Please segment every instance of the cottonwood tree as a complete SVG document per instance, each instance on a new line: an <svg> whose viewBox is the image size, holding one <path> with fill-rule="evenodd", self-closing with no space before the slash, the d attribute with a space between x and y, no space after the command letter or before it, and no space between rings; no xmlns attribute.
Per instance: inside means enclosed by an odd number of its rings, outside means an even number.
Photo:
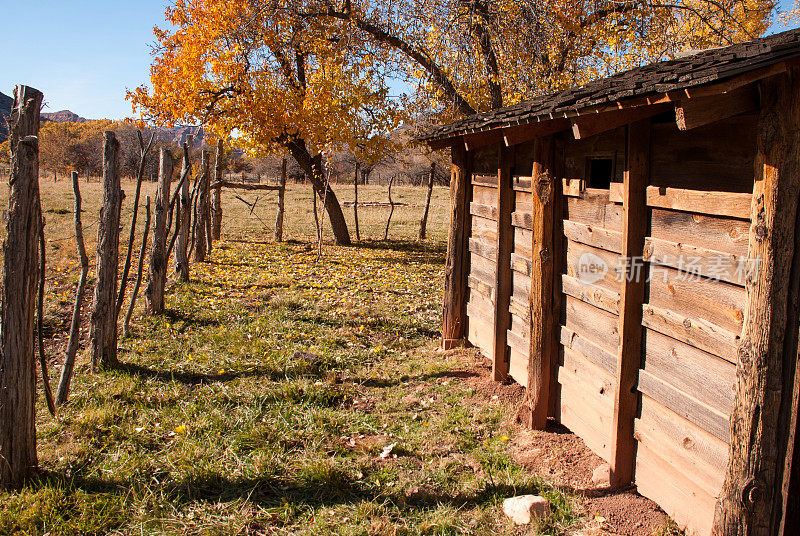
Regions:
<svg viewBox="0 0 800 536"><path fill-rule="evenodd" d="M211 0L198 0L190 3L179 2L167 10L167 20L175 30L155 30L158 46L151 72L152 91L142 87L128 93L135 109L144 115L159 121L204 122L211 131L224 136L237 131L241 136L241 143L253 153L289 152L310 180L317 195L324 203L337 244L350 245L349 233L337 196L325 184L322 154L348 146L363 137L365 132L387 132L397 123L397 106L389 99L384 73L376 65L374 58L364 53L369 44L358 43L346 20L306 18L292 3L276 2L268 5L248 0L234 0L224 3Z"/></svg>

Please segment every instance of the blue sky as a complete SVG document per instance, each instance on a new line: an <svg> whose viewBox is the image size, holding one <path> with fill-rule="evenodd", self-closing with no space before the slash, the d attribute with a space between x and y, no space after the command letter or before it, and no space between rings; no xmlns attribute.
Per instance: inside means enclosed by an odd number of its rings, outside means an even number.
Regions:
<svg viewBox="0 0 800 536"><path fill-rule="evenodd" d="M0 18L3 22L0 38L0 91L11 96L14 85L20 83L32 86L44 92L48 111L68 109L84 117L120 119L131 115L130 105L124 98L126 88L133 88L149 81L150 46L153 42L152 27L163 24L165 7L170 0L135 0L131 1L107 0L0 0ZM781 0L781 6L791 6L791 0ZM32 16L36 19L31 23L25 19ZM31 33L31 28L36 28L36 33Z"/></svg>

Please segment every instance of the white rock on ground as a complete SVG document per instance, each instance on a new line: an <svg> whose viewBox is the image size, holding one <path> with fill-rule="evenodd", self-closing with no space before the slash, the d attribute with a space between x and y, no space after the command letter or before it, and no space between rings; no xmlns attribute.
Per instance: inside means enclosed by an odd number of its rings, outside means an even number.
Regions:
<svg viewBox="0 0 800 536"><path fill-rule="evenodd" d="M533 495L524 495L505 499L503 503L503 509L506 515L516 524L521 525L530 523L532 519L548 517L551 511L549 503L544 497Z"/></svg>
<svg viewBox="0 0 800 536"><path fill-rule="evenodd" d="M595 468L592 475L592 482L596 487L601 488L606 488L610 487L610 466L607 462Z"/></svg>

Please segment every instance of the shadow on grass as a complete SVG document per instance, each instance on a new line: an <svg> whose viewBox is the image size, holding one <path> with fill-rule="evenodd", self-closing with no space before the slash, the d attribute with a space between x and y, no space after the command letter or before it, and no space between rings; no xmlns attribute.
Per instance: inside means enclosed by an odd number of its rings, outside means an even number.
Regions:
<svg viewBox="0 0 800 536"><path fill-rule="evenodd" d="M187 385L193 386L218 382L228 382L236 379L254 377L267 378L273 381L278 381L286 378L286 372L278 371L271 368L259 367L242 371L227 371L223 373L208 373L177 371L159 370L132 363L121 363L114 371L137 376L144 378L155 379L160 381L169 382L175 381Z"/></svg>
<svg viewBox="0 0 800 536"><path fill-rule="evenodd" d="M186 326L199 327L215 327L220 325L219 320L206 318L199 318L191 314L188 314L184 312L170 309L166 309L163 313L163 316L172 323L181 322Z"/></svg>
<svg viewBox="0 0 800 536"><path fill-rule="evenodd" d="M346 383L351 383L360 387L383 388L388 388L395 387L404 383L410 383L425 382L433 380L446 378L453 379L465 379L479 376L478 372L462 370L450 370L434 373L423 374L414 376L403 375L395 379L388 379L368 378L360 379L356 377L343 380Z"/></svg>

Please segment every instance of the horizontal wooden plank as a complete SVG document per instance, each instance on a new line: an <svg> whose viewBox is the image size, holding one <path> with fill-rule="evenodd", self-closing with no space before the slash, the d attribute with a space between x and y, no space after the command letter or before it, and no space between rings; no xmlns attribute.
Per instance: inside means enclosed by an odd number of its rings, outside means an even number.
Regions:
<svg viewBox="0 0 800 536"><path fill-rule="evenodd" d="M507 336L508 346L520 355L527 357L530 353L530 346L529 339L526 339L516 332L512 330L507 330Z"/></svg>
<svg viewBox="0 0 800 536"><path fill-rule="evenodd" d="M517 191L524 191L531 192L532 179L531 177L515 176L512 179L512 188Z"/></svg>
<svg viewBox="0 0 800 536"><path fill-rule="evenodd" d="M580 367L574 368L559 365L557 372L557 381L563 386L568 386L580 391L587 413L593 411L597 413L598 420L602 423L601 430L610 430L611 420L613 413L614 400L612 382L611 378L607 376L596 378L585 375ZM579 363L583 358L573 356L572 361Z"/></svg>
<svg viewBox="0 0 800 536"><path fill-rule="evenodd" d="M589 282L614 292L620 292L622 278L618 272L621 257L616 253L571 241L566 239L566 272L569 276Z"/></svg>
<svg viewBox="0 0 800 536"><path fill-rule="evenodd" d="M561 326L560 333L560 341L563 346L579 354L612 376L616 375L617 363L616 355L609 352L584 338L574 331L564 326Z"/></svg>
<svg viewBox="0 0 800 536"><path fill-rule="evenodd" d="M586 188L586 181L583 179L562 179L562 190L564 195L570 197L582 197L584 192Z"/></svg>
<svg viewBox="0 0 800 536"><path fill-rule="evenodd" d="M749 239L749 221L725 217L675 211L664 209L652 209L650 232L651 237L672 242L689 244L742 257L747 255Z"/></svg>
<svg viewBox="0 0 800 536"><path fill-rule="evenodd" d="M649 280L649 302L655 306L671 310L689 318L706 320L726 330L739 334L742 328L746 298L746 291L743 287L723 282L714 281L703 278L687 278L685 273L671 268L657 266L652 268L652 273Z"/></svg>
<svg viewBox="0 0 800 536"><path fill-rule="evenodd" d="M532 268L531 258L515 253L511 253L511 269L526 276L530 277Z"/></svg>
<svg viewBox="0 0 800 536"><path fill-rule="evenodd" d="M490 326L493 322L493 309L483 306L484 302L472 301L467 303L467 316L474 321L480 321Z"/></svg>
<svg viewBox="0 0 800 536"><path fill-rule="evenodd" d="M728 448L727 444L670 410L646 396L641 396L640 415L635 422L635 438L660 455L713 495L719 492L727 468Z"/></svg>
<svg viewBox="0 0 800 536"><path fill-rule="evenodd" d="M471 201L492 206L497 204L498 200L498 191L497 187L477 184L472 187L472 197Z"/></svg>
<svg viewBox="0 0 800 536"><path fill-rule="evenodd" d="M605 460L609 461L611 415L605 416L593 409L585 394L577 387L571 384L558 384L556 386L556 419L574 433L579 436L592 451Z"/></svg>
<svg viewBox="0 0 800 536"><path fill-rule="evenodd" d="M635 482L639 493L655 501L680 527L697 536L710 536L713 521L716 498L692 482L685 474L671 466L668 462L646 447L640 444L637 450L635 473Z"/></svg>
<svg viewBox="0 0 800 536"><path fill-rule="evenodd" d="M583 282L576 278L562 273L562 291L566 294L614 314L619 316L619 310L620 294L601 287Z"/></svg>
<svg viewBox="0 0 800 536"><path fill-rule="evenodd" d="M468 278L468 284L469 288L479 293L494 304L495 302L495 292L494 285L480 279L474 274L470 274Z"/></svg>
<svg viewBox="0 0 800 536"><path fill-rule="evenodd" d="M531 230L533 229L533 216L531 212L526 212L518 210L512 213L512 224L513 226Z"/></svg>
<svg viewBox="0 0 800 536"><path fill-rule="evenodd" d="M573 241L620 254L622 250L622 233L617 231L607 229L569 220L563 220L563 230L566 237Z"/></svg>
<svg viewBox="0 0 800 536"><path fill-rule="evenodd" d="M732 283L737 285L744 286L748 278L753 276L757 273L758 265L757 260L752 262L748 259L722 252L681 243L671 242L650 237L646 237L643 259L654 264L671 267L690 275L701 276L714 280ZM654 267L652 271L658 271Z"/></svg>
<svg viewBox="0 0 800 536"><path fill-rule="evenodd" d="M670 310L644 303L642 322L644 326L663 334L720 357L733 364L737 363L737 354L740 337L734 333L719 327L712 323L701 319L693 319Z"/></svg>
<svg viewBox="0 0 800 536"><path fill-rule="evenodd" d="M516 316L526 322L529 322L530 314L530 307L527 299L523 299L519 297L512 295L510 298L510 303L509 310L511 314Z"/></svg>
<svg viewBox="0 0 800 536"><path fill-rule="evenodd" d="M642 368L670 385L725 415L729 415L733 409L736 379L736 365L709 353L650 329L644 329L644 355Z"/></svg>
<svg viewBox="0 0 800 536"><path fill-rule="evenodd" d="M568 348L563 348L560 365L571 374L580 378L591 392L603 398L605 405L606 403L610 412L613 408L615 378L604 369L596 365L579 353Z"/></svg>
<svg viewBox="0 0 800 536"><path fill-rule="evenodd" d="M645 370L640 370L637 388L640 392L693 423L723 441L728 442L730 432L729 417L693 398L657 378Z"/></svg>
<svg viewBox="0 0 800 536"><path fill-rule="evenodd" d="M494 356L494 332L491 324L488 324L477 319L468 319L467 326L468 342L479 349L484 357Z"/></svg>
<svg viewBox="0 0 800 536"><path fill-rule="evenodd" d="M749 220L751 212L751 203L752 195L747 193L739 193L695 190L649 186L647 190L647 206L697 213L731 217Z"/></svg>
<svg viewBox="0 0 800 536"><path fill-rule="evenodd" d="M470 253L477 255L492 261L496 260L497 254L496 246L492 244L487 244L485 240L470 238L469 241L469 249Z"/></svg>
<svg viewBox="0 0 800 536"><path fill-rule="evenodd" d="M473 202L470 205L470 215L476 216L495 221L497 220L497 210L496 206L492 206Z"/></svg>
<svg viewBox="0 0 800 536"><path fill-rule="evenodd" d="M509 374L514 381L523 386L527 386L528 378L528 370L529 360L527 355L520 354L511 348L510 353Z"/></svg>
<svg viewBox="0 0 800 536"><path fill-rule="evenodd" d="M609 200L616 204L623 204L623 189L624 183L618 182L611 182L609 190Z"/></svg>
<svg viewBox="0 0 800 536"><path fill-rule="evenodd" d="M601 309L569 296L565 296L564 308L565 312L565 326L615 356L619 348L618 317Z"/></svg>
<svg viewBox="0 0 800 536"><path fill-rule="evenodd" d="M490 187L497 187L498 182L498 178L497 174L472 174L472 184Z"/></svg>
<svg viewBox="0 0 800 536"><path fill-rule="evenodd" d="M570 197L566 198L564 219L574 221L615 231L622 232L622 211L623 207L610 201L608 190L600 190L590 189L585 191L582 198Z"/></svg>

